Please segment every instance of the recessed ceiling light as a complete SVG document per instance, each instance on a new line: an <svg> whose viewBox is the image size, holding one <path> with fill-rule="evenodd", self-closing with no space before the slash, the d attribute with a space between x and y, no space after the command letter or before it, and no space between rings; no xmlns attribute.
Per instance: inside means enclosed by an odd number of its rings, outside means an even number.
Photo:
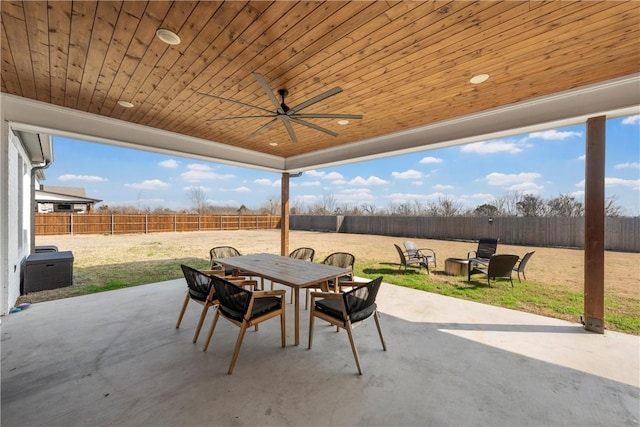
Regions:
<svg viewBox="0 0 640 427"><path fill-rule="evenodd" d="M271 146L275 146L274 147L278 145L278 143L276 142L272 142L268 144Z"/></svg>
<svg viewBox="0 0 640 427"><path fill-rule="evenodd" d="M157 37L162 41L170 45L175 45L180 44L181 40L179 36L175 33L167 29L158 29L156 32Z"/></svg>
<svg viewBox="0 0 640 427"><path fill-rule="evenodd" d="M131 103L123 100L119 100L117 103L121 106L125 108L130 108L134 107L134 104Z"/></svg>
<svg viewBox="0 0 640 427"><path fill-rule="evenodd" d="M349 121L345 119L341 119L343 120L339 120L338 123L340 125L345 125L349 124Z"/></svg>
<svg viewBox="0 0 640 427"><path fill-rule="evenodd" d="M489 75L487 74L479 74L474 76L470 79L470 83L475 84L479 84L485 82L489 77Z"/></svg>

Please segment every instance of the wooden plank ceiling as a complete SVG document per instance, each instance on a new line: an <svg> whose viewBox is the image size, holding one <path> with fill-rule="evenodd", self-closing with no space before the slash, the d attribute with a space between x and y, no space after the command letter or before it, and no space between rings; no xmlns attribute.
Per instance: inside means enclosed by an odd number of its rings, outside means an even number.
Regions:
<svg viewBox="0 0 640 427"><path fill-rule="evenodd" d="M461 116L638 72L640 68L640 27L638 2L496 2L438 1L314 2L72 1L2 1L1 92L282 157L294 156ZM283 124L277 123L251 139L250 134L270 120L265 118L212 121L208 119L261 114L258 110L235 103L202 96L199 92L231 99L273 111L273 106L253 74L261 73L275 94L280 87L288 90L287 104L291 107L338 85L344 91L306 109L305 113L363 114L364 118L340 127L335 119L308 119L313 123L338 133L337 138L304 126L292 124L299 141L292 143ZM181 37L180 45L167 45L155 35L159 28L171 29ZM480 73L490 74L489 81L479 85L469 84L470 77ZM118 100L132 102L133 108L120 107Z"/></svg>

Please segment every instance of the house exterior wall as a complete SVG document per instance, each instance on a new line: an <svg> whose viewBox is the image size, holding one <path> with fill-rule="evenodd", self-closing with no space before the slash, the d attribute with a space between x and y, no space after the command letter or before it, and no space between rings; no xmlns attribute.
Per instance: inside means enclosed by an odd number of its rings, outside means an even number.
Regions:
<svg viewBox="0 0 640 427"><path fill-rule="evenodd" d="M6 315L14 305L20 295L20 281L23 262L30 252L31 230L31 202L30 194L31 172L32 168L30 160L18 137L9 128L8 124L3 121L1 136L2 144L0 177L2 210L0 229L0 268L0 279L1 284L0 293L0 315Z"/></svg>

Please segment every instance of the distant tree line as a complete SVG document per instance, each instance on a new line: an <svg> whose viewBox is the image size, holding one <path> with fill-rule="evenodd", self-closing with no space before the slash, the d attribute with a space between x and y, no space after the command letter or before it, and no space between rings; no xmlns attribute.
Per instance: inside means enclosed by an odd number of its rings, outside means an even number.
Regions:
<svg viewBox="0 0 640 427"><path fill-rule="evenodd" d="M325 189L318 201L311 204L304 204L300 202L293 202L290 206L290 215L378 215L453 217L457 216L480 217L580 217L584 215L584 204L571 195L565 194L547 199L538 196L515 191L508 192L491 202L479 205L471 209L450 197L441 197L436 201L423 202L419 200L401 203L391 203L385 209L368 203L358 205L338 203L333 193ZM164 208L151 209L128 206L114 206L102 205L96 210L101 213L184 213L226 215L280 215L281 201L279 197L271 196L257 209L251 209L243 205L237 207L215 206L208 203L205 192L198 188L193 188L188 191L188 197L191 203L191 208L175 211ZM608 217L625 217L625 210L617 202L617 196L612 196L605 201L605 212Z"/></svg>

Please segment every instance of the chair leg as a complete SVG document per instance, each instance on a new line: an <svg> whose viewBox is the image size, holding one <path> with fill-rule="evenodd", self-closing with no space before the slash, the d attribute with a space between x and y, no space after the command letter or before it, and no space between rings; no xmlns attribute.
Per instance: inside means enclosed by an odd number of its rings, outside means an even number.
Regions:
<svg viewBox="0 0 640 427"><path fill-rule="evenodd" d="M381 341L383 348L384 351L386 351L386 345L383 336L380 323L378 312L374 312L374 318L377 328Z"/></svg>
<svg viewBox="0 0 640 427"><path fill-rule="evenodd" d="M190 299L190 298L188 291L181 310L176 324L176 328L179 328L188 304Z"/></svg>
<svg viewBox="0 0 640 427"><path fill-rule="evenodd" d="M280 317L281 319L281 335L282 347L286 347L286 324L285 317L284 296L283 299L281 303L282 305L282 312Z"/></svg>
<svg viewBox="0 0 640 427"><path fill-rule="evenodd" d="M311 349L312 345L314 328L315 309L314 308L315 304L313 304L309 315L310 320L309 323L309 334L308 349Z"/></svg>
<svg viewBox="0 0 640 427"><path fill-rule="evenodd" d="M203 324L210 306L207 302L205 304L201 313L200 318L195 331L192 343L196 343Z"/></svg>
<svg viewBox="0 0 640 427"><path fill-rule="evenodd" d="M205 344L203 348L203 352L207 352L210 342L220 314L218 310L217 309L209 331L207 337Z"/></svg>
<svg viewBox="0 0 640 427"><path fill-rule="evenodd" d="M241 325L239 334L236 343L233 356L228 370L228 374L231 375L233 371L241 346L248 324L246 320Z"/></svg>
<svg viewBox="0 0 640 427"><path fill-rule="evenodd" d="M360 365L357 349L354 341L352 331L351 324L348 320L345 325L345 329L346 329L348 334L352 350L356 363L359 374L362 375L362 371Z"/></svg>

